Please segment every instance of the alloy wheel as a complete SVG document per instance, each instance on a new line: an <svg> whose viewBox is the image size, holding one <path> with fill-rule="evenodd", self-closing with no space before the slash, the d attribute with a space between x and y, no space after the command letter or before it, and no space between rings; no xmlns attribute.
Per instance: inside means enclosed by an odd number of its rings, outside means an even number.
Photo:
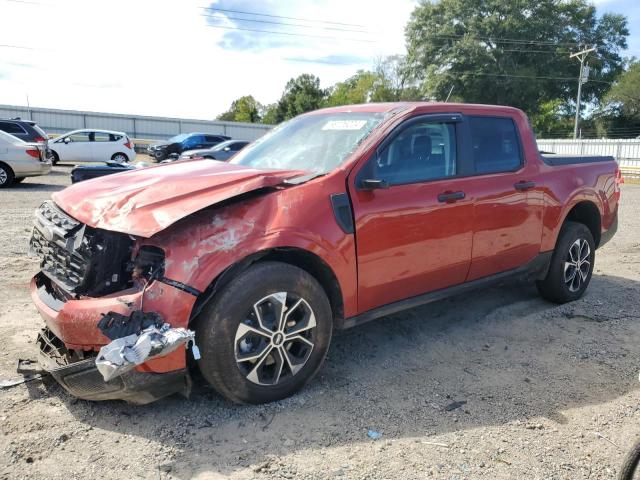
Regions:
<svg viewBox="0 0 640 480"><path fill-rule="evenodd" d="M2 168L0 168L0 185L4 185L8 180L8 175L6 171Z"/></svg>
<svg viewBox="0 0 640 480"><path fill-rule="evenodd" d="M591 253L589 245L585 238L580 238L573 242L570 246L564 266L564 280L570 292L574 292L578 291L587 279L591 268L590 257Z"/></svg>
<svg viewBox="0 0 640 480"><path fill-rule="evenodd" d="M303 298L287 292L278 292L269 295L256 302L238 326L235 337L235 358L238 367L245 378L255 384L272 386L282 382L300 372L307 362L314 348L316 325L315 314L307 301Z"/></svg>

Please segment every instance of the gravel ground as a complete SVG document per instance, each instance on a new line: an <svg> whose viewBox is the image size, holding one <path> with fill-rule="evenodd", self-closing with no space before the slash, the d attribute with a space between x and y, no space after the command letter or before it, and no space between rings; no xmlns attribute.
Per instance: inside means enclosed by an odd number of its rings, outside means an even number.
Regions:
<svg viewBox="0 0 640 480"><path fill-rule="evenodd" d="M624 454L640 431L639 336L640 300L640 185L624 185L619 232L614 240L597 253L596 271L586 297L570 305L556 306L540 299L531 285L510 284L443 301L399 314L344 332L337 332L321 374L301 393L284 401L262 406L238 406L227 403L206 387L199 387L188 400L177 395L141 408L120 402L92 403L73 399L55 384L35 382L0 391L0 478L180 478L216 479L223 478L326 478L559 479L614 478ZM0 191L0 292L4 301L0 316L0 379L14 379L17 358L34 358L33 342L41 323L28 295L27 282L38 266L25 255L34 208L68 182L69 167L56 167L50 177L28 179L16 188ZM368 429L382 434L376 441L367 436Z"/></svg>

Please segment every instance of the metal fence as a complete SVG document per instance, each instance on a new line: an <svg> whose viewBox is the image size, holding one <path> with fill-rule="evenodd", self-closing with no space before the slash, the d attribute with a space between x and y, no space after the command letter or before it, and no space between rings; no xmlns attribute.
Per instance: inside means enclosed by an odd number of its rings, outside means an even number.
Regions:
<svg viewBox="0 0 640 480"><path fill-rule="evenodd" d="M614 157L618 160L630 159L640 161L640 139L609 139L561 140L553 139L555 140L538 139L537 142L539 150L558 154L573 155L609 155Z"/></svg>
<svg viewBox="0 0 640 480"><path fill-rule="evenodd" d="M58 134L77 129L90 128L113 130L126 132L131 138L152 140L163 139L182 133L197 132L227 135L235 139L253 141L272 127L267 125L235 122L217 121L116 114L41 108L30 108L23 106L0 105L0 118L10 118L19 117L36 121L40 127L50 134Z"/></svg>

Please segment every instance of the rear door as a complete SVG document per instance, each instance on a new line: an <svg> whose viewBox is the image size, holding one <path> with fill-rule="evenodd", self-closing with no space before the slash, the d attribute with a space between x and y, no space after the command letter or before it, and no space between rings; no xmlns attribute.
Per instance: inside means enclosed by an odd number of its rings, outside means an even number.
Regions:
<svg viewBox="0 0 640 480"><path fill-rule="evenodd" d="M218 136L214 135L205 135L204 138L204 148L206 148L214 146L222 142L224 140Z"/></svg>
<svg viewBox="0 0 640 480"><path fill-rule="evenodd" d="M111 158L117 149L117 144L116 140L123 137L120 135L116 135L105 132L97 131L93 133L92 156L94 161L99 162L105 162L111 159Z"/></svg>
<svg viewBox="0 0 640 480"><path fill-rule="evenodd" d="M467 282L473 280L519 267L534 259L540 251L542 228L543 200L541 186L536 183L538 178L538 165L534 162L526 162L517 126L511 117L481 116L469 116L467 123L469 127L469 140L472 149L473 181L469 183L466 190L474 203L474 222L472 260Z"/></svg>
<svg viewBox="0 0 640 480"><path fill-rule="evenodd" d="M376 152L349 182L354 212L358 268L358 307L361 312L423 293L462 283L467 275L471 259L473 227L473 204L463 192L460 166L467 151L462 144L461 115L423 115L409 120L400 125L381 144ZM367 190L365 186L377 182L387 183L388 188Z"/></svg>

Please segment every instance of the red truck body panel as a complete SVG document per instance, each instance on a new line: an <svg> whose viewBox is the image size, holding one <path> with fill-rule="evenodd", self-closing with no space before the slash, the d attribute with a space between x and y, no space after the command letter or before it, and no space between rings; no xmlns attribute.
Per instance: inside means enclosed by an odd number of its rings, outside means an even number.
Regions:
<svg viewBox="0 0 640 480"><path fill-rule="evenodd" d="M381 306L522 266L541 253L551 251L568 212L581 201L592 202L600 212L602 232L609 230L615 219L619 194L612 162L551 166L541 159L526 115L515 108L462 104L396 103L338 107L323 112L361 111L390 113L388 118L365 139L340 167L325 175L295 186L285 182L305 173L298 171L264 171L205 160L181 162L82 182L54 195L55 202L71 216L93 227L124 232L137 237L137 244L158 246L166 252L166 276L202 292L226 269L251 255L277 248L295 248L317 256L333 272L341 293L345 319ZM356 177L381 142L401 123L414 116L440 113L513 118L519 130L525 164L517 171L398 185L386 190L365 191L356 186ZM97 319L108 310L125 313L136 308L142 295L141 288L100 299L85 298L67 303L61 312L48 311L32 286L33 298L50 328L70 346L96 348L108 342L96 328ZM145 294L144 310L160 312L174 327L188 326L196 297L154 281ZM355 234L345 233L336 221L330 197L347 191L352 205ZM184 352L180 353L143 367L166 372L184 367ZM465 198L454 203L438 202L439 193L465 191ZM535 182L535 186L522 192L513 188L516 182ZM259 194L234 202L232 198L259 190Z"/></svg>

